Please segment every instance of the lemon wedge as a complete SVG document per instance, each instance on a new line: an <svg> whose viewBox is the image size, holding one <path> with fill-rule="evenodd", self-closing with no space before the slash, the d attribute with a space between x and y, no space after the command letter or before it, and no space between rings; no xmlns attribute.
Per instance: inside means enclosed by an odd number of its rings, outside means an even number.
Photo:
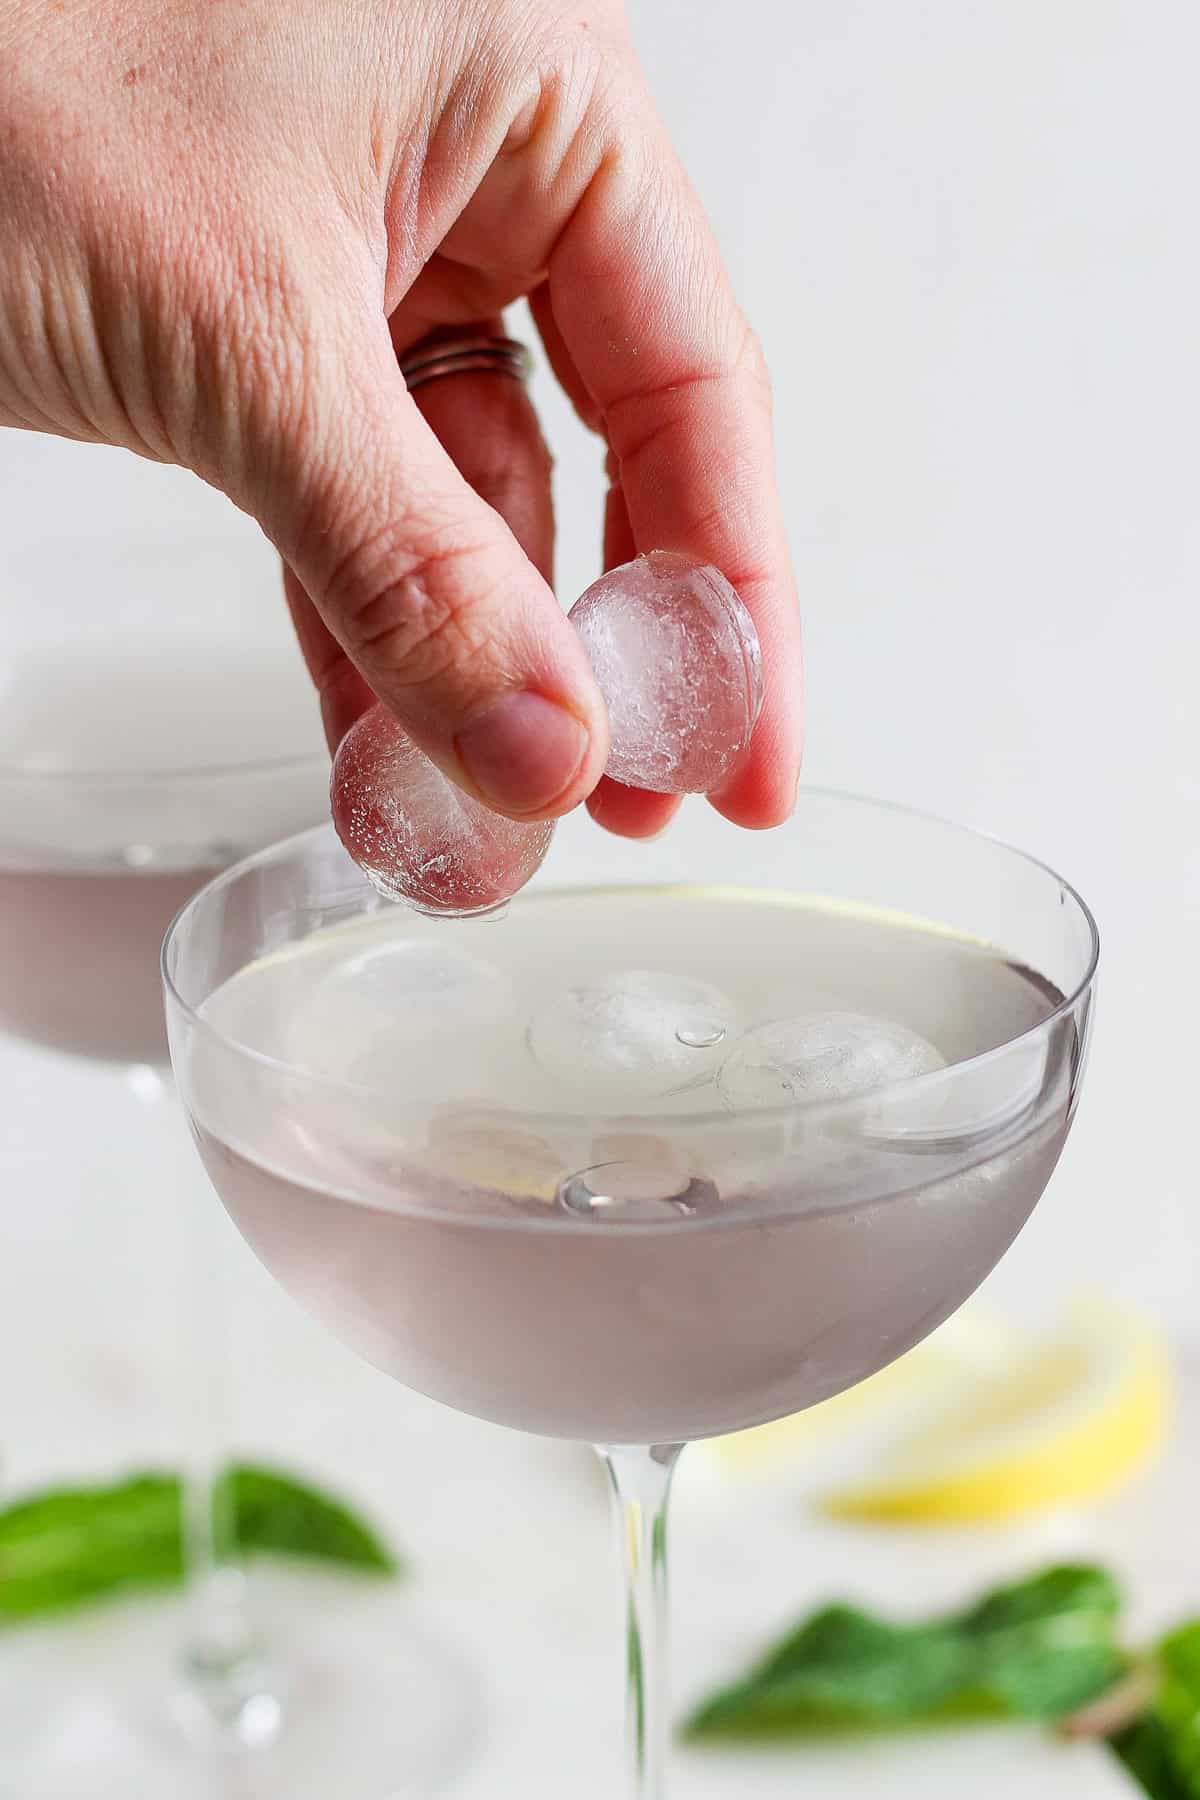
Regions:
<svg viewBox="0 0 1200 1800"><path fill-rule="evenodd" d="M1095 1498L1132 1476L1154 1453L1164 1436L1169 1396L1168 1358L1162 1341L1145 1322L1113 1307L1091 1305L1077 1309L1059 1331L1031 1341L1002 1369L964 1381L957 1395L938 1408L933 1416L893 1441L865 1480L824 1494L822 1509L844 1518L923 1523L990 1521Z"/></svg>

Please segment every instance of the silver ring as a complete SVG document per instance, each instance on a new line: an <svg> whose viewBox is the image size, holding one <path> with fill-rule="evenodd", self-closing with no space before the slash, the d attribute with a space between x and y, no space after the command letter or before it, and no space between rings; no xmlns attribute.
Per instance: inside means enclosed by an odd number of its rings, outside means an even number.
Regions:
<svg viewBox="0 0 1200 1800"><path fill-rule="evenodd" d="M532 359L526 347L517 340L481 333L466 333L417 346L400 359L400 369L410 393L425 382L449 375L470 372L488 372L507 375L520 381L528 379L532 369Z"/></svg>

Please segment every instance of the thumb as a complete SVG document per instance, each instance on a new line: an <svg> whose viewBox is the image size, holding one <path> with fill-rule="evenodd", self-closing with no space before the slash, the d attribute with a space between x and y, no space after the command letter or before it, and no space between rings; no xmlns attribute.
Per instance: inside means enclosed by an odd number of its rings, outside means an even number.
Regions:
<svg viewBox="0 0 1200 1800"><path fill-rule="evenodd" d="M497 811L524 818L557 816L584 800L598 781L607 756L607 719L583 649L551 591L501 518L462 478L408 394L383 324L350 354L340 343L305 357L308 380L303 406L281 409L283 423L266 444L259 424L247 503L280 551L332 638L375 694L446 774ZM315 680L344 679L345 665L321 633L301 633Z"/></svg>

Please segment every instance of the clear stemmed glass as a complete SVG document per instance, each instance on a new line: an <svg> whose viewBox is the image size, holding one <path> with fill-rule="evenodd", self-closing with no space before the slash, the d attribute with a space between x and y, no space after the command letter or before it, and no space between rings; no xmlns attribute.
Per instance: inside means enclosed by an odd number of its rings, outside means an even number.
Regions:
<svg viewBox="0 0 1200 1800"><path fill-rule="evenodd" d="M1070 886L1037 862L967 831L894 807L808 790L786 828L756 837L737 833L707 809L652 845L599 841L570 820L544 873L499 922L430 921L379 902L326 828L278 845L223 875L184 907L164 946L172 1062L202 1158L233 1220L273 1274L351 1346L419 1392L499 1423L596 1444L612 1480L628 1603L627 1665L631 1793L652 1800L663 1792L666 1733L666 1508L672 1473L684 1443L783 1416L857 1383L922 1339L970 1295L1018 1233L1052 1173L1074 1113L1084 1064L1098 947L1092 916ZM914 1077L839 1098L799 1093L776 1024L816 1010L898 1019L941 1052ZM621 1011L622 971L654 972L650 1010ZM576 854L590 884L555 889Z"/></svg>
<svg viewBox="0 0 1200 1800"><path fill-rule="evenodd" d="M320 815L326 764L319 755L303 754L277 760L185 770L98 772L84 768L0 767L0 1028L30 1044L123 1067L142 1134L157 1127L169 1135L174 1111L157 954L173 914L208 878L280 828L298 829ZM194 1452L185 1479L185 1529L191 1621L175 1700L188 1726L216 1740L252 1746L275 1736L283 1709L246 1612L237 1554L212 1498L228 1428L226 1350L219 1268L201 1214L188 1241L189 1277L177 1270L185 1329L196 1328L189 1361L207 1387L192 1435ZM188 1306L191 1286L204 1289Z"/></svg>
<svg viewBox="0 0 1200 1800"><path fill-rule="evenodd" d="M218 547L136 538L90 546L46 545L30 563L27 593L15 558L2 611L8 628L0 670L7 705L0 731L0 1030L34 1046L122 1069L140 1145L159 1139L153 1161L189 1226L180 1268L147 1273L170 1282L186 1343L188 1455L184 1484L188 1617L176 1670L162 1670L162 1701L180 1729L162 1731L151 1695L120 1698L116 1678L126 1645L110 1644L111 1690L90 1717L103 1754L81 1751L82 1771L63 1762L64 1730L53 1683L38 1686L18 1767L24 1795L138 1792L208 1789L214 1755L253 1754L255 1794L301 1793L296 1764L327 1794L348 1769L359 1793L383 1796L400 1770L432 1768L457 1753L462 1734L460 1665L430 1640L413 1645L413 1657L448 1696L364 1738L362 1692L396 1676L397 1656L371 1637L353 1693L297 1679L295 1658L265 1652L252 1621L232 1533L213 1500L231 1432L227 1330L211 1209L189 1191L200 1172L188 1154L168 1058L159 964L162 939L174 913L213 874L280 834L300 830L327 813L328 764L310 694L291 646L273 635L283 609L272 591L258 610ZM104 558L121 572L120 598L97 619L93 592L77 571ZM189 617L183 566L199 602ZM141 1635L131 1626L130 1652L144 1660ZM176 621L162 596L169 591L185 616ZM116 1138L129 1124L120 1113L110 1121ZM299 1702L289 1723L286 1699L294 1687Z"/></svg>

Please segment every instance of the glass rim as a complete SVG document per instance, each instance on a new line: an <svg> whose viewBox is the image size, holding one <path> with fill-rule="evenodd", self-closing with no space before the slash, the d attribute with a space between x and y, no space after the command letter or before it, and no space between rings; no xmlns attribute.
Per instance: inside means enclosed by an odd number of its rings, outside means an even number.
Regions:
<svg viewBox="0 0 1200 1800"><path fill-rule="evenodd" d="M119 766L101 767L74 765L39 769L0 759L0 787L27 787L34 791L67 790L94 792L107 786L135 790L167 790L172 785L216 784L223 780L298 774L330 765L329 751L314 749L277 756L212 761L170 769L149 769Z"/></svg>
<svg viewBox="0 0 1200 1800"><path fill-rule="evenodd" d="M864 1093L823 1100L796 1100L734 1112L726 1107L698 1113L623 1113L602 1108L584 1111L569 1107L536 1109L496 1103L462 1104L472 1118L529 1127L638 1129L644 1132L665 1121L701 1132L783 1124L800 1117L823 1120L884 1103L899 1093L925 1093L968 1071L979 1070L1047 1035L1076 1009L1095 982L1100 952L1100 930L1092 910L1077 889L1046 862L992 834L915 807L831 787L804 784L799 803L809 797L907 818L987 844L1048 876L1074 903L1088 933L1088 952L1083 974L1044 1018L993 1047L922 1075L895 1080ZM260 865L298 850L308 841L337 836L330 821L269 844L223 870L188 898L169 923L159 961L165 993L194 1030L224 1053L278 1076L301 1080L319 1090L360 1098L395 1099L378 1087L325 1075L244 1044L206 1019L180 992L167 961L189 915L204 905L208 898ZM704 885L694 882L597 882L578 887L560 885L538 890L530 899L606 889L630 894L642 887ZM374 893L364 875L361 879L367 892Z"/></svg>

